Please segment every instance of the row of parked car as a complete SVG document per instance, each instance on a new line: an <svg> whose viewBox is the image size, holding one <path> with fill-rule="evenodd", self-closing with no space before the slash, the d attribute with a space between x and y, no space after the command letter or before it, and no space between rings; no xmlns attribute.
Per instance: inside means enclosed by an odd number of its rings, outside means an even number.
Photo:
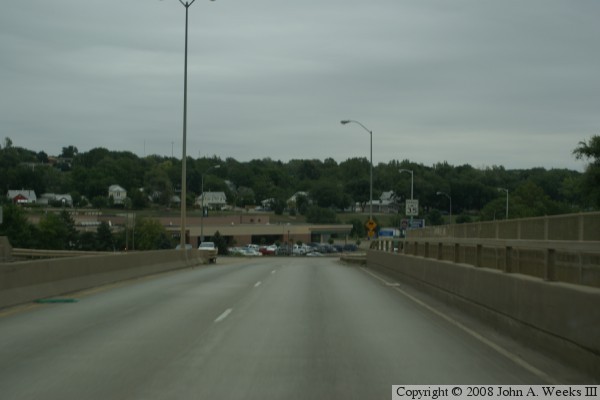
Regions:
<svg viewBox="0 0 600 400"><path fill-rule="evenodd" d="M356 251L358 248L355 244L334 245L319 243L309 243L311 244L291 245L283 244L278 246L274 244L266 246L261 246L252 244L242 247L233 247L228 249L228 253L231 255L252 256L269 256L273 255L284 256L321 256L331 254Z"/></svg>

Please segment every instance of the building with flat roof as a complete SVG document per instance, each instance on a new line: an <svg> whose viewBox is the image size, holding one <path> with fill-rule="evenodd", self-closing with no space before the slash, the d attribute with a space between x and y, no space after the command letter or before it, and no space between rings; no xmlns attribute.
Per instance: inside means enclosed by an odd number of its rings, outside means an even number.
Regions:
<svg viewBox="0 0 600 400"><path fill-rule="evenodd" d="M203 232L205 238L213 236L217 232L233 245L242 246L249 244L255 244L280 242L325 243L334 234L342 238L350 234L353 225L347 224L308 224L270 223L269 215L262 214L252 215L243 214L217 217L205 217L203 223ZM196 247L200 242L201 230L200 218L188 218L186 222L186 229L188 238L187 242ZM174 236L179 234L179 219L169 218L161 218L161 222Z"/></svg>

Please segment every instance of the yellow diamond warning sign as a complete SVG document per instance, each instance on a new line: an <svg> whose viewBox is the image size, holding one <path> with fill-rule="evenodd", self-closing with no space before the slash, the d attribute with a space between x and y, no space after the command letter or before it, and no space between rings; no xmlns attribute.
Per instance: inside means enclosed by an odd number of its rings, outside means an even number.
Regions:
<svg viewBox="0 0 600 400"><path fill-rule="evenodd" d="M377 224L371 218L365 225L369 231L373 231L377 226Z"/></svg>

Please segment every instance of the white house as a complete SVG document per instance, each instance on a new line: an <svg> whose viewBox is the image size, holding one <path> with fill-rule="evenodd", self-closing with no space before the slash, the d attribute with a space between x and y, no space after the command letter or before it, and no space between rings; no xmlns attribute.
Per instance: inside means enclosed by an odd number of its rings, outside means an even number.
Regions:
<svg viewBox="0 0 600 400"><path fill-rule="evenodd" d="M379 201L375 200L373 202L373 209L379 212L390 213L394 213L398 211L398 199L394 191L388 191L382 193L380 197Z"/></svg>
<svg viewBox="0 0 600 400"><path fill-rule="evenodd" d="M388 191L382 193L379 200L374 199L372 205L373 212L384 213L394 213L398 212L400 198L392 191ZM362 211L361 203L355 203L355 211ZM365 208L369 210L370 202L365 202Z"/></svg>
<svg viewBox="0 0 600 400"><path fill-rule="evenodd" d="M113 199L113 204L122 204L124 203L126 198L127 198L127 192L125 189L118 185L111 185L108 190L108 197Z"/></svg>
<svg viewBox="0 0 600 400"><path fill-rule="evenodd" d="M202 208L202 205L211 209L220 209L227 205L227 201L226 196L224 192L205 192L198 196L196 200L195 205Z"/></svg>
<svg viewBox="0 0 600 400"><path fill-rule="evenodd" d="M38 201L39 204L47 205L56 202L60 202L64 206L68 206L72 208L73 204L72 195L68 194L43 193Z"/></svg>

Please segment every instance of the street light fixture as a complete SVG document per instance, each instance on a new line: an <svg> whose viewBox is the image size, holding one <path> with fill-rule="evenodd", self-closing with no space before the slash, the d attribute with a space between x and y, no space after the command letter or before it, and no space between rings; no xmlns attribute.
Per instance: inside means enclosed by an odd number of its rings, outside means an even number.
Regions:
<svg viewBox="0 0 600 400"><path fill-rule="evenodd" d="M372 133L374 133L358 121L354 120L343 120L339 122L343 125L350 123L355 123L359 125L366 131L370 134L370 201L369 206L370 212L369 217L369 221L372 221L372 211L373 195L372 197L373 191L373 172L372 149Z"/></svg>
<svg viewBox="0 0 600 400"><path fill-rule="evenodd" d="M440 195L442 195L446 196L449 200L450 208L450 224L452 224L452 200L450 195L444 192L439 191L435 194Z"/></svg>
<svg viewBox="0 0 600 400"><path fill-rule="evenodd" d="M502 191L506 192L506 210L505 219L508 219L509 211L509 190L505 188L498 188L498 191Z"/></svg>
<svg viewBox="0 0 600 400"><path fill-rule="evenodd" d="M204 207L204 194L203 185L204 175L213 169L217 169L220 168L220 165L215 165L213 166L208 168L201 176L201 228L200 241L202 242L204 241L203 228Z"/></svg>
<svg viewBox="0 0 600 400"><path fill-rule="evenodd" d="M180 246L182 250L185 250L186 238L186 199L187 195L186 168L186 148L187 114L187 76L188 42L188 8L196 1L194 0L188 1L178 0L185 8L185 45L184 68L184 92L183 115L183 130L182 153L181 205L181 217Z"/></svg>

